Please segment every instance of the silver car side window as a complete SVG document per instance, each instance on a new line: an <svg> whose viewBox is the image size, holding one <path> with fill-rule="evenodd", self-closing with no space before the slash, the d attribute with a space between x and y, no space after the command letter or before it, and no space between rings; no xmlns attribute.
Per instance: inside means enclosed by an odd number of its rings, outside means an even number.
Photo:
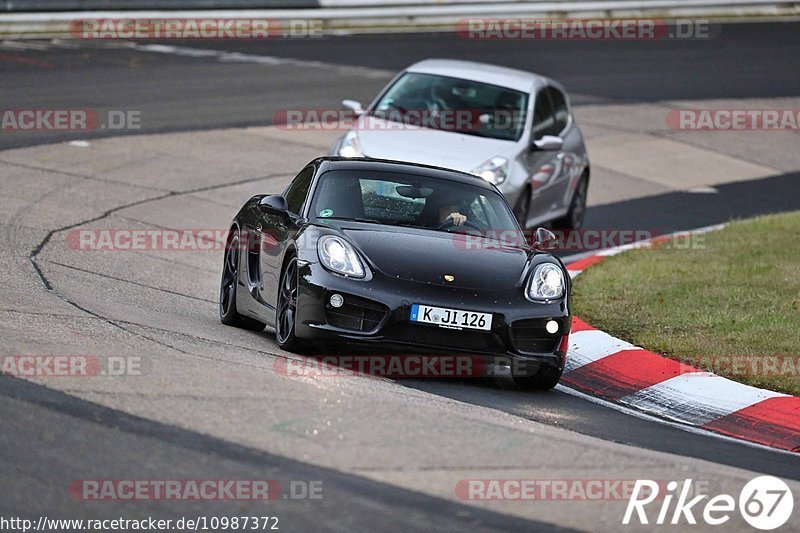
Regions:
<svg viewBox="0 0 800 533"><path fill-rule="evenodd" d="M551 102L546 90L542 90L537 93L535 103L532 130L532 135L534 140L539 140L545 135L555 135L559 132L554 132L556 128L556 122L554 113Z"/></svg>
<svg viewBox="0 0 800 533"><path fill-rule="evenodd" d="M567 127L569 120L569 111L564 94L554 87L548 87L547 91L549 95L553 108L554 116L554 131L553 135L560 135Z"/></svg>

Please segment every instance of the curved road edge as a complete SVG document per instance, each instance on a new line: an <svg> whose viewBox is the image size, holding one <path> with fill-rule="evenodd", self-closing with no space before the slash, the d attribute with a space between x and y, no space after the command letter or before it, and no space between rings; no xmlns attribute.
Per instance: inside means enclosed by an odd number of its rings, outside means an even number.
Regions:
<svg viewBox="0 0 800 533"><path fill-rule="evenodd" d="M800 398L742 384L678 361L661 356L608 334L575 317L573 321L567 362L562 382L615 403L690 426L782 450L800 452ZM606 258L633 249L646 247L656 242L722 229L723 224L672 234L604 250L575 260L566 266L572 279Z"/></svg>

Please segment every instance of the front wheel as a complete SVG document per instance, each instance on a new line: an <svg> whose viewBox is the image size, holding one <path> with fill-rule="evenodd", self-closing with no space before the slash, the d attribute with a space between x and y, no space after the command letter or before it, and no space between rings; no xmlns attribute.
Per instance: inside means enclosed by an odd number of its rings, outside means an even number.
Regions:
<svg viewBox="0 0 800 533"><path fill-rule="evenodd" d="M296 336L296 320L298 285L298 266L296 258L292 258L285 266L281 279L278 296L276 315L276 340L281 349L292 352L298 352L301 348L301 343Z"/></svg>
<svg viewBox="0 0 800 533"><path fill-rule="evenodd" d="M561 368L555 366L547 365L541 367L535 374L528 376L513 376L514 383L521 389L526 390L549 390L553 388L558 384L563 372Z"/></svg>
<svg viewBox="0 0 800 533"><path fill-rule="evenodd" d="M576 230L581 228L583 224L585 216L588 193L588 177L585 173L581 178L577 186L571 202L569 211L565 216L553 221L553 227L557 229L572 230Z"/></svg>

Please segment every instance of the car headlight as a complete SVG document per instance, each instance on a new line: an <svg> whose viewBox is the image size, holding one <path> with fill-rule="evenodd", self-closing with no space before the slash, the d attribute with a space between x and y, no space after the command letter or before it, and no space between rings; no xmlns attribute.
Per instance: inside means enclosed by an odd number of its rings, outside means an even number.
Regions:
<svg viewBox="0 0 800 533"><path fill-rule="evenodd" d="M349 131L342 140L342 141L338 151L338 154L343 157L351 158L364 157L357 134L353 131Z"/></svg>
<svg viewBox="0 0 800 533"><path fill-rule="evenodd" d="M486 181L495 185L498 185L506 179L508 172L508 161L505 157L494 157L472 171L472 173L482 178Z"/></svg>
<svg viewBox="0 0 800 533"><path fill-rule="evenodd" d="M528 284L527 293L529 297L534 300L551 300L559 298L563 296L565 288L565 281L563 271L560 266L554 263L542 263L537 266Z"/></svg>
<svg viewBox="0 0 800 533"><path fill-rule="evenodd" d="M318 254L323 265L328 269L334 272L350 277L361 278L365 277L365 270L358 256L352 246L346 241L336 236L328 235L320 238L318 242Z"/></svg>

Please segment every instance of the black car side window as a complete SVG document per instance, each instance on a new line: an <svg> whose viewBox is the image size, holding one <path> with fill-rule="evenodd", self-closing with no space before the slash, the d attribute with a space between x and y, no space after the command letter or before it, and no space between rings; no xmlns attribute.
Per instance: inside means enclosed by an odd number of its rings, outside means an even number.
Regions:
<svg viewBox="0 0 800 533"><path fill-rule="evenodd" d="M555 129L555 118L551 102L546 90L542 90L537 94L534 109L534 113L532 130L533 140L539 140L545 135L557 135L558 131L554 133Z"/></svg>
<svg viewBox="0 0 800 533"><path fill-rule="evenodd" d="M287 203L289 212L294 214L299 215L301 211L309 190L314 173L314 167L307 167L297 175L283 194Z"/></svg>
<svg viewBox="0 0 800 533"><path fill-rule="evenodd" d="M561 91L553 87L548 87L547 91L551 100L553 108L555 122L553 135L558 135L562 133L567 126L569 119L569 111L565 97Z"/></svg>

